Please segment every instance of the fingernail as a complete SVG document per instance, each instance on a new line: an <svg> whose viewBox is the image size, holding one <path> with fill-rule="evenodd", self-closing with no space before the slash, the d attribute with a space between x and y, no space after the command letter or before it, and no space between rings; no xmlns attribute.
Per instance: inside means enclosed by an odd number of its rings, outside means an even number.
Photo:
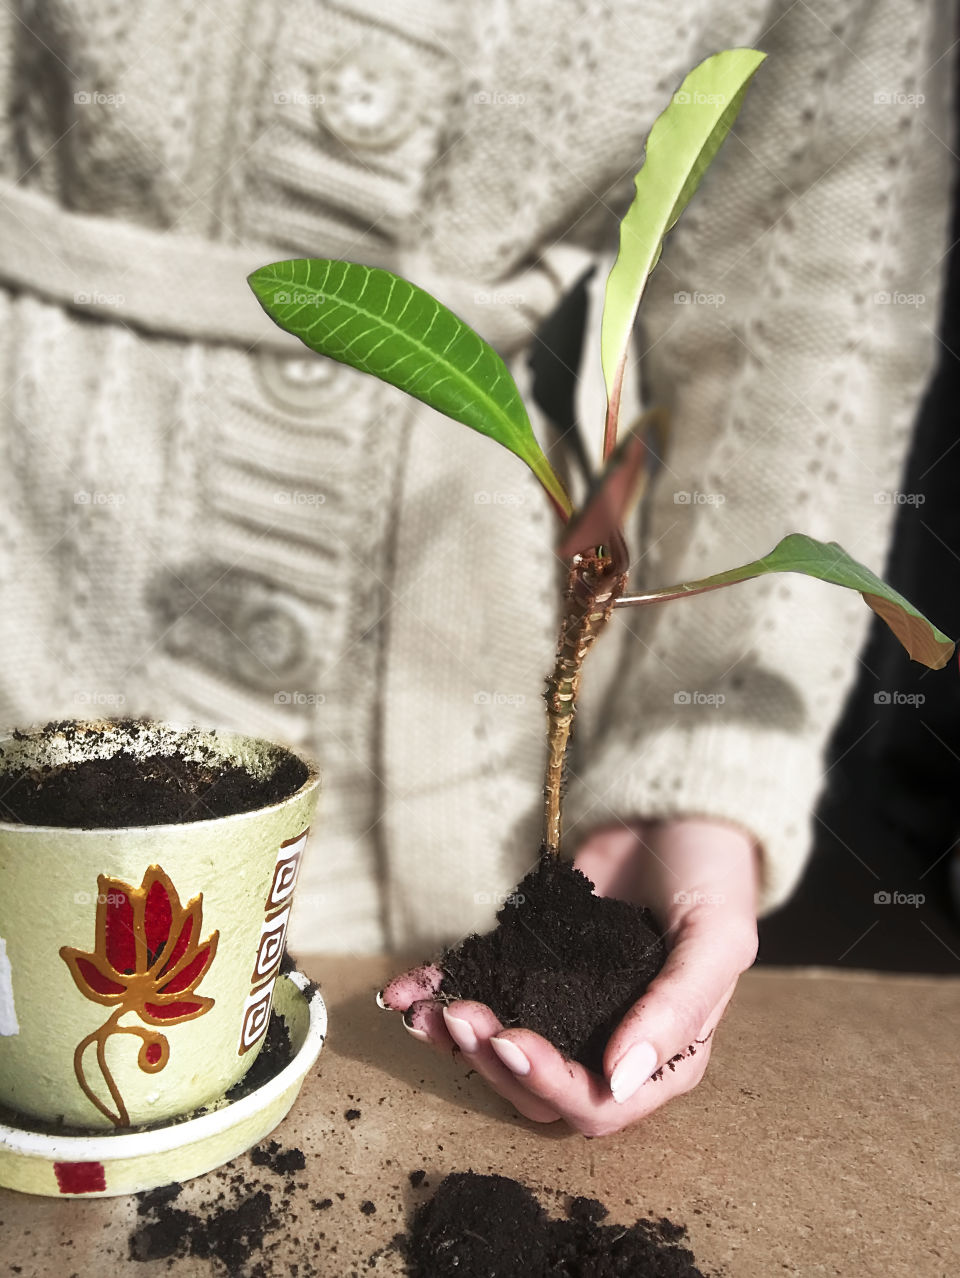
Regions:
<svg viewBox="0 0 960 1278"><path fill-rule="evenodd" d="M503 1063L517 1076L527 1076L531 1070L530 1062L524 1053L516 1044L509 1040L492 1037L490 1043Z"/></svg>
<svg viewBox="0 0 960 1278"><path fill-rule="evenodd" d="M478 1047L478 1040L474 1030L468 1021L449 1014L448 1010L444 1007L443 1015L447 1028L458 1047L466 1053L474 1053Z"/></svg>
<svg viewBox="0 0 960 1278"><path fill-rule="evenodd" d="M376 1004L383 1010L395 1010L383 1000L383 990L379 990L376 995Z"/></svg>
<svg viewBox="0 0 960 1278"><path fill-rule="evenodd" d="M642 1042L633 1045L619 1061L612 1074L610 1081L610 1089L615 1101L621 1104L629 1100L650 1077L657 1068L658 1060L657 1051L650 1042Z"/></svg>
<svg viewBox="0 0 960 1278"><path fill-rule="evenodd" d="M411 1015L411 1009L407 1008L402 1017L402 1023L409 1034L420 1041L425 1042L430 1041L429 1036L424 1030L417 1028L412 1024Z"/></svg>
<svg viewBox="0 0 960 1278"><path fill-rule="evenodd" d="M416 1039L422 1042L429 1042L429 1035L424 1031L408 1024L404 1020L403 1024L408 1033Z"/></svg>

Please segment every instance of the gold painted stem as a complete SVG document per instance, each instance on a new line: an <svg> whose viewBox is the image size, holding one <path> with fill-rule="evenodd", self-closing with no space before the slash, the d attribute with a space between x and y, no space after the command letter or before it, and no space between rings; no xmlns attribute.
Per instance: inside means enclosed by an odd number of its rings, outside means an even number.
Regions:
<svg viewBox="0 0 960 1278"><path fill-rule="evenodd" d="M79 1043L74 1054L74 1066L77 1079L83 1091L96 1108L116 1126L124 1126L129 1124L129 1118L125 1105L105 1060L105 1046L107 1038L114 1032L127 1032L124 1027L118 1026L117 1022L126 1009L120 1006L105 1023ZM117 1106L118 1113L114 1114L100 1099L88 1084L83 1068L82 1060L85 1049L93 1043L97 1044L97 1061L112 1098Z"/></svg>
<svg viewBox="0 0 960 1278"><path fill-rule="evenodd" d="M562 798L566 755L571 737L584 658L605 626L619 596L626 587L626 574L617 571L611 559L586 555L576 557L570 567L564 597L564 606L554 670L548 678L545 696L548 715L548 749L544 793L543 851L555 855L559 855L562 833Z"/></svg>

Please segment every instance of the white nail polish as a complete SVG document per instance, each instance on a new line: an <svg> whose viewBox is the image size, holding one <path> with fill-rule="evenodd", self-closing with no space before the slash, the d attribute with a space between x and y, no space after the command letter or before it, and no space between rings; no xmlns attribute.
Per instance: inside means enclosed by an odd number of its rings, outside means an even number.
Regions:
<svg viewBox="0 0 960 1278"><path fill-rule="evenodd" d="M492 1037L489 1042L501 1060L515 1075L523 1077L528 1075L531 1071L531 1064L527 1057L517 1045L509 1040Z"/></svg>
<svg viewBox="0 0 960 1278"><path fill-rule="evenodd" d="M376 1004L383 1010L394 1010L387 1004L383 1000L382 996L383 990L378 990L376 994Z"/></svg>
<svg viewBox="0 0 960 1278"><path fill-rule="evenodd" d="M616 1065L610 1080L610 1089L615 1101L621 1104L629 1100L650 1077L656 1070L658 1062L657 1050L649 1042L641 1042L632 1046Z"/></svg>
<svg viewBox="0 0 960 1278"><path fill-rule="evenodd" d="M407 1024L406 1020L403 1020L404 1027L411 1036L422 1042L429 1042L429 1035L424 1031Z"/></svg>
<svg viewBox="0 0 960 1278"><path fill-rule="evenodd" d="M475 1053L478 1047L478 1040L473 1028L468 1021L451 1015L445 1007L442 1012L446 1025L457 1046L466 1053Z"/></svg>

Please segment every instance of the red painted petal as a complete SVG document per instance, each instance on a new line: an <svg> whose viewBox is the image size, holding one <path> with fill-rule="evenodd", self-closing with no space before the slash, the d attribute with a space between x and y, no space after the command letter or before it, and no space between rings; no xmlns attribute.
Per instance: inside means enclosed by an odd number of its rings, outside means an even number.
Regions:
<svg viewBox="0 0 960 1278"><path fill-rule="evenodd" d="M165 884L159 879L155 879L147 892L144 910L144 923L148 954L148 964L157 956L169 939L172 922L172 907Z"/></svg>
<svg viewBox="0 0 960 1278"><path fill-rule="evenodd" d="M162 1047L160 1042L153 1042L146 1045L145 1058L149 1064L155 1064L160 1060L162 1053Z"/></svg>
<svg viewBox="0 0 960 1278"><path fill-rule="evenodd" d="M121 995L126 992L126 986L107 977L91 959L76 956L76 964L82 978L89 988L96 993L103 995Z"/></svg>
<svg viewBox="0 0 960 1278"><path fill-rule="evenodd" d="M162 1005L146 1002L144 1008L148 1015L158 1021L170 1020L197 1014L205 1009L206 1002L186 1001L181 1001Z"/></svg>
<svg viewBox="0 0 960 1278"><path fill-rule="evenodd" d="M185 953L189 945L193 930L194 917L191 913L186 916L178 938L158 977L158 980L162 978L163 973L172 970Z"/></svg>
<svg viewBox="0 0 960 1278"><path fill-rule="evenodd" d="M200 949L194 959L164 985L158 986L157 993L165 995L181 992L198 983L210 962L212 955L212 946L208 944Z"/></svg>
<svg viewBox="0 0 960 1278"><path fill-rule="evenodd" d="M132 974L136 967L136 946L133 924L133 907L124 885L108 880L102 883L101 890L107 897L105 913L105 952L107 960L117 972Z"/></svg>

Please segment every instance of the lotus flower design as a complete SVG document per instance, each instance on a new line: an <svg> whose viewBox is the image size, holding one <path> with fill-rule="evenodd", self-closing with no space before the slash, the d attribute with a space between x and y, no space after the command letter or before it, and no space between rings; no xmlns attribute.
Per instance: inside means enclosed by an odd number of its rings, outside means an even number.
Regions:
<svg viewBox="0 0 960 1278"><path fill-rule="evenodd" d="M78 1044L73 1058L79 1084L96 1108L118 1126L129 1125L128 1112L105 1058L105 1043L112 1034L132 1034L142 1040L137 1065L147 1073L162 1071L169 1058L169 1042L164 1035L136 1024L120 1025L120 1017L132 1012L147 1026L167 1026L199 1017L213 1006L214 999L195 993L215 957L219 933L215 931L202 942L202 893L183 905L170 877L157 865L149 866L138 888L105 875L99 875L94 950L89 952L66 946L59 950L79 990L87 999L115 1009L108 1021ZM116 1107L115 1113L94 1093L83 1070L83 1053L96 1042L97 1063Z"/></svg>

